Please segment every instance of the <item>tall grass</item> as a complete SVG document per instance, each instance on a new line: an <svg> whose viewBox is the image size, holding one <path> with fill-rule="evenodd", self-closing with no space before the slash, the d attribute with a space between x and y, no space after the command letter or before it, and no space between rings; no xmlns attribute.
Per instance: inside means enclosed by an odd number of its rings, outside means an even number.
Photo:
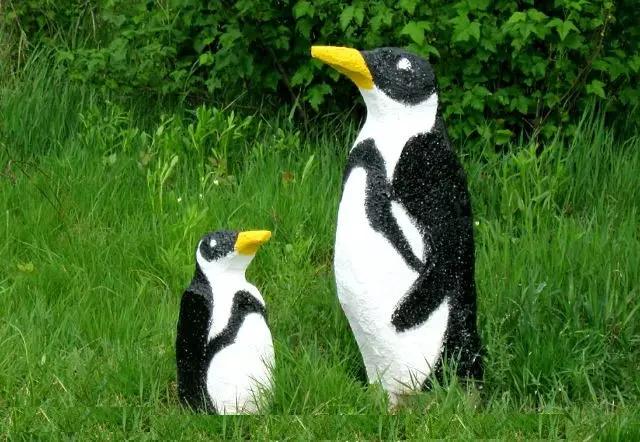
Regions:
<svg viewBox="0 0 640 442"><path fill-rule="evenodd" d="M0 431L7 437L77 436L83 439L162 438L212 439L221 437L286 439L459 437L638 439L640 325L638 309L640 238L638 206L640 138L617 141L596 111L585 114L577 137L543 146L517 145L509 155L496 155L490 146L458 146L468 174L474 204L480 329L487 353L484 395L460 387L454 379L416 399L396 415L388 415L382 391L362 383L362 362L335 295L331 263L333 238L345 152L355 136L354 126L320 126L303 135L287 119L256 116L246 125L227 108L216 118L179 113L140 123L135 114L96 93L59 80L36 59L24 78L0 84L0 335ZM263 417L214 418L190 415L177 404L175 385L175 328L180 297L193 272L193 250L200 235L217 228L270 229L275 233L247 272L265 296L276 345L276 388ZM227 156L219 156L220 133L240 127L228 140Z"/></svg>

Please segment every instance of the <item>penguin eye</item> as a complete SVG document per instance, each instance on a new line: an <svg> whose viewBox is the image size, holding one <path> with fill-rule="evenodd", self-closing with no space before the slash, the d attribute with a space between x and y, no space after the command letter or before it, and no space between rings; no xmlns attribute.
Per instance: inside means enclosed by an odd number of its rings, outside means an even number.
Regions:
<svg viewBox="0 0 640 442"><path fill-rule="evenodd" d="M406 58L401 58L397 64L397 68L401 70L410 70L412 66L410 61Z"/></svg>
<svg viewBox="0 0 640 442"><path fill-rule="evenodd" d="M211 239L209 245L211 248L215 248L217 244L217 241L215 239Z"/></svg>

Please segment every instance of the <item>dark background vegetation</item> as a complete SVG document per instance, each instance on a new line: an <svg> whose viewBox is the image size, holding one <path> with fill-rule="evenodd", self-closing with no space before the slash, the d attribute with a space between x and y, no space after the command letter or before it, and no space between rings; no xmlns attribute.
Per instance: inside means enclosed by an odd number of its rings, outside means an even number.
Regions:
<svg viewBox="0 0 640 442"><path fill-rule="evenodd" d="M127 95L169 102L185 102L192 106L204 102L220 104L241 98L241 102L255 108L277 108L284 104L297 106L297 117L306 123L319 115L352 109L359 98L351 84L309 57L311 44L343 45L363 49L385 46L402 46L429 57L439 75L444 111L453 139L462 140L479 137L500 147L519 135L539 136L547 140L561 130L570 136L590 98L602 101L609 115L630 115L640 102L640 10L634 0L558 0L543 2L504 0L425 0L312 0L101 0L4 0L0 2L4 40L1 49L18 69L34 48L43 45L57 48L56 58L66 66L65 74L79 82L90 83ZM622 129L637 129L635 119L617 119Z"/></svg>

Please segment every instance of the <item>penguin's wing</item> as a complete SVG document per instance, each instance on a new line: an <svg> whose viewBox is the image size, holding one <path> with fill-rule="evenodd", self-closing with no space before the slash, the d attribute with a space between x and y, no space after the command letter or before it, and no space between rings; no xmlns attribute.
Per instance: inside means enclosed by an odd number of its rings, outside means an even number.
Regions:
<svg viewBox="0 0 640 442"><path fill-rule="evenodd" d="M432 132L417 135L407 142L396 167L393 183L394 195L403 205L411 217L423 230L431 252L431 256L423 272L398 305L392 316L392 322L399 332L425 321L447 296L460 302L471 302L474 294L473 276L474 270L474 249L471 207L464 170L449 145L442 120L438 120Z"/></svg>
<svg viewBox="0 0 640 442"><path fill-rule="evenodd" d="M368 220L372 228L383 235L403 258L407 265L419 272L425 266L420 257L416 256L392 211L392 189L387 177L385 162L375 144L374 140L370 138L362 141L350 152L346 169L344 174L343 185L352 170L356 167L361 167L367 172L365 208Z"/></svg>
<svg viewBox="0 0 640 442"><path fill-rule="evenodd" d="M421 324L428 319L431 314L440 306L449 293L453 293L454 287L449 287L447 281L451 279L445 277L437 266L430 264L429 268L424 271L416 280L410 289L400 301L392 314L391 321L397 332L402 332Z"/></svg>
<svg viewBox="0 0 640 442"><path fill-rule="evenodd" d="M200 366L207 363L208 361L203 360L205 347L207 342L213 306L211 297L204 295L197 290L189 289L183 293L180 305L180 309L177 327L176 349L178 360L183 361L185 366L193 367Z"/></svg>
<svg viewBox="0 0 640 442"><path fill-rule="evenodd" d="M180 305L180 309L177 327L176 348L176 354L179 397L195 409L205 408L209 405L201 381L209 362L206 353L206 348L213 305L212 299L196 287L191 287L183 293Z"/></svg>
<svg viewBox="0 0 640 442"><path fill-rule="evenodd" d="M217 352L234 342L246 316L251 313L259 313L266 321L267 315L265 306L255 297L249 291L241 290L235 293L231 310L231 315L226 327L216 336L208 342L206 351L209 358L213 357Z"/></svg>

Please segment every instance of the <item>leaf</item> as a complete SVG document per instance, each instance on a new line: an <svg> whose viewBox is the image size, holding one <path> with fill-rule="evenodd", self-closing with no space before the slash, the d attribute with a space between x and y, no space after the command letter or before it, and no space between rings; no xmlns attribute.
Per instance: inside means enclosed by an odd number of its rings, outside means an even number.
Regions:
<svg viewBox="0 0 640 442"><path fill-rule="evenodd" d="M127 53L127 40L123 38L118 37L110 43L108 48L109 54L111 58L114 63L119 63L125 60Z"/></svg>
<svg viewBox="0 0 640 442"><path fill-rule="evenodd" d="M586 89L587 93L592 94L604 99L606 96L605 97L605 92L603 87L604 85L605 84L600 81L596 80L592 80L591 83L586 86Z"/></svg>
<svg viewBox="0 0 640 442"><path fill-rule="evenodd" d="M628 63L630 68L636 73L640 71L640 55L634 55L629 59Z"/></svg>
<svg viewBox="0 0 640 442"><path fill-rule="evenodd" d="M307 100L314 110L318 110L320 104L324 103L324 96L331 93L332 89L329 85L325 84L320 84L312 87L307 91L306 98Z"/></svg>
<svg viewBox="0 0 640 442"><path fill-rule="evenodd" d="M196 39L194 43L194 48L197 53L203 52L202 51L205 47L209 45L215 40L215 36L208 35L207 37L201 38Z"/></svg>
<svg viewBox="0 0 640 442"><path fill-rule="evenodd" d="M104 165L111 166L115 164L117 160L117 154L115 153L111 153L113 154L103 157L102 162Z"/></svg>
<svg viewBox="0 0 640 442"><path fill-rule="evenodd" d="M297 3L293 8L293 12L294 18L298 19L302 17L308 16L309 17L313 17L315 13L315 8L310 2L306 0L302 0Z"/></svg>
<svg viewBox="0 0 640 442"><path fill-rule="evenodd" d="M509 142L513 135L512 131L508 129L498 129L495 133L494 140L496 144L497 145L501 145L505 144Z"/></svg>
<svg viewBox="0 0 640 442"><path fill-rule="evenodd" d="M313 67L309 64L305 64L298 69L294 74L291 79L291 86L308 85L312 81L313 77Z"/></svg>
<svg viewBox="0 0 640 442"><path fill-rule="evenodd" d="M25 273L33 273L35 268L33 262L30 261L30 262L23 264L18 264L17 266L19 271Z"/></svg>
<svg viewBox="0 0 640 442"><path fill-rule="evenodd" d="M474 37L476 41L479 41L480 37L480 24L477 22L472 22L469 27L469 34Z"/></svg>
<svg viewBox="0 0 640 442"><path fill-rule="evenodd" d="M364 17L365 13L364 8L363 8L359 6L355 8L354 15L355 20L359 27L360 26L361 26L364 20Z"/></svg>
<svg viewBox="0 0 640 442"><path fill-rule="evenodd" d="M410 21L410 22L406 24L399 34L404 35L409 35L412 40L419 45L425 43L425 31L418 23L414 21Z"/></svg>
<svg viewBox="0 0 640 442"><path fill-rule="evenodd" d="M417 7L418 1L416 0L400 0L399 4L398 4L400 8L401 9L407 12L411 15L413 15L415 11L416 5Z"/></svg>
<svg viewBox="0 0 640 442"><path fill-rule="evenodd" d="M301 183L304 183L306 178L310 172L315 158L315 154L312 154L307 161L302 172Z"/></svg>
<svg viewBox="0 0 640 442"><path fill-rule="evenodd" d="M532 8L527 11L527 15L532 21L537 22L541 22L547 19L548 17L547 15L542 12Z"/></svg>
<svg viewBox="0 0 640 442"><path fill-rule="evenodd" d="M344 31L350 23L352 20L354 16L355 6L351 5L343 9L342 13L340 15L339 20L341 28Z"/></svg>
<svg viewBox="0 0 640 442"><path fill-rule="evenodd" d="M201 66L209 66L213 64L214 62L214 57L210 52L206 52L201 54L200 55L198 61Z"/></svg>
<svg viewBox="0 0 640 442"><path fill-rule="evenodd" d="M425 52L428 54L432 54L439 58L441 57L439 52L436 47L428 44L424 47Z"/></svg>
<svg viewBox="0 0 640 442"><path fill-rule="evenodd" d="M514 24L526 21L526 13L517 11L513 13L509 19L507 20L507 24Z"/></svg>
<svg viewBox="0 0 640 442"><path fill-rule="evenodd" d="M469 41L470 37L474 37L477 42L480 38L480 24L477 22L472 22L467 24L462 24L454 28L453 36L452 40L455 42L462 41Z"/></svg>
<svg viewBox="0 0 640 442"><path fill-rule="evenodd" d="M552 107L556 105L556 104L560 102L560 97L556 94L548 92L543 98L545 103L546 107Z"/></svg>
<svg viewBox="0 0 640 442"><path fill-rule="evenodd" d="M296 30L305 38L309 40L311 36L311 32L313 28L313 23L311 20L304 18L306 19L299 20L296 24Z"/></svg>
<svg viewBox="0 0 640 442"><path fill-rule="evenodd" d="M526 97L521 94L520 94L511 100L510 107L515 110L517 110L522 114L527 114L529 101Z"/></svg>
<svg viewBox="0 0 640 442"><path fill-rule="evenodd" d="M556 26L556 29L560 37L561 41L564 41L569 33L573 30L577 32L579 32L578 28L575 26L571 20L567 20L563 22L562 22Z"/></svg>
<svg viewBox="0 0 640 442"><path fill-rule="evenodd" d="M468 3L472 11L473 10L480 10L482 11L486 10L491 3L491 0L468 0Z"/></svg>

